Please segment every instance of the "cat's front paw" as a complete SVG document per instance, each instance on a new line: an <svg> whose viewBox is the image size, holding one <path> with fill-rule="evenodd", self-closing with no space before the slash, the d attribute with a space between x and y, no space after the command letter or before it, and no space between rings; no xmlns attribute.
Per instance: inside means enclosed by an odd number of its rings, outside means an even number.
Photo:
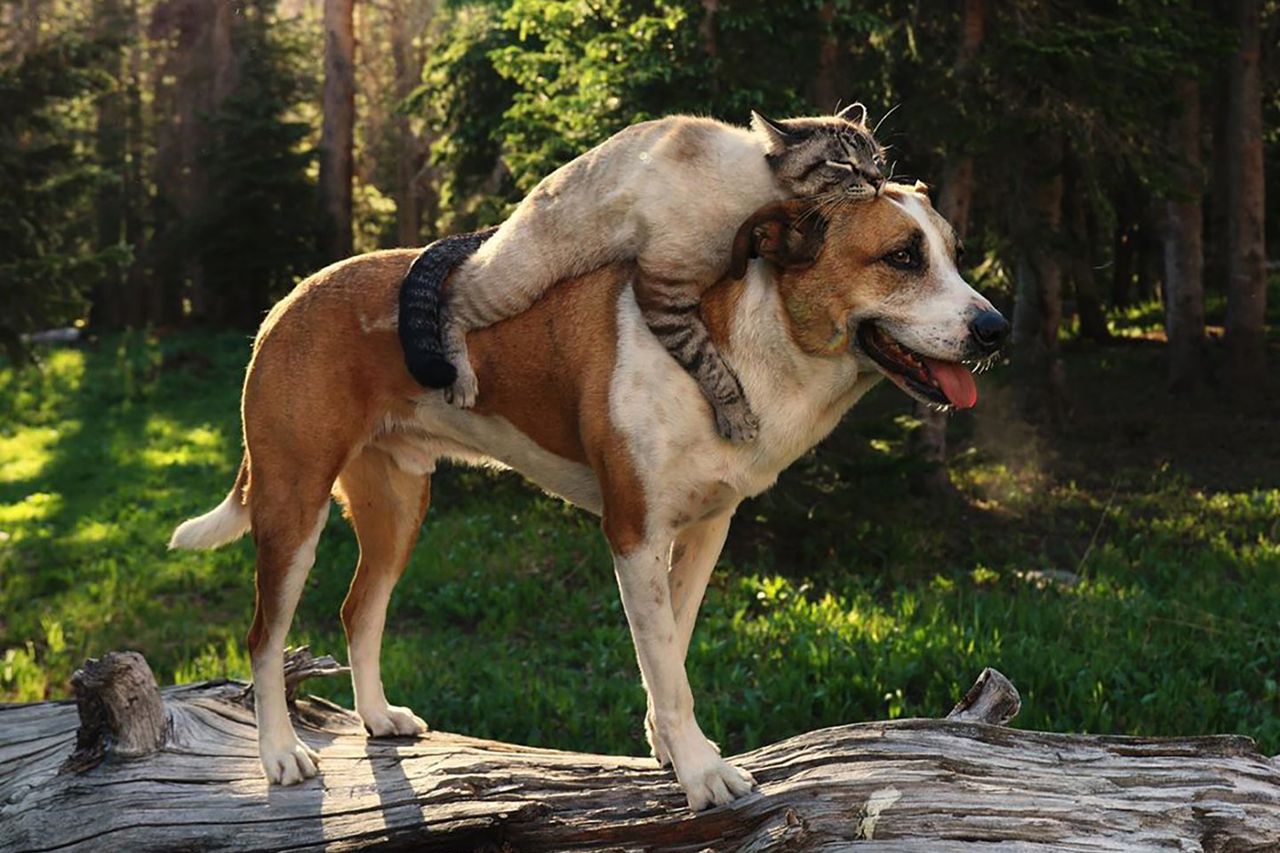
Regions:
<svg viewBox="0 0 1280 853"><path fill-rule="evenodd" d="M446 398L448 402L458 408L469 409L475 405L478 393L478 379L468 363L465 361L457 366L457 377L452 385L446 392Z"/></svg>
<svg viewBox="0 0 1280 853"><path fill-rule="evenodd" d="M715 411L717 430L721 436L735 443L747 443L755 440L759 432L759 421L743 398L736 402L717 405Z"/></svg>

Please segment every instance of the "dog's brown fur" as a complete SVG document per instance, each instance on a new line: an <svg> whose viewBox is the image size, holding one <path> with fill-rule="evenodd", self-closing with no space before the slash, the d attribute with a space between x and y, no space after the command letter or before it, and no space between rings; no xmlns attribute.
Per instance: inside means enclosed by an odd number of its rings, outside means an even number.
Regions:
<svg viewBox="0 0 1280 853"><path fill-rule="evenodd" d="M436 456L477 456L486 450L428 434L417 415L424 392L406 370L396 328L397 287L417 252L395 249L358 257L328 267L305 281L271 311L256 340L243 392L245 458L227 504L230 515L247 511L257 549L255 617L247 641L255 667L279 653L330 495L338 497L357 533L361 556L341 614L348 638L381 636L386 602L407 561L430 500L430 475ZM702 525L720 525L695 547L713 564L730 512L744 495L721 480L699 481L673 497L644 473L625 426L614 422L611 391L619 366L619 307L635 272L631 264L615 264L560 284L523 314L469 335L469 349L482 391L472 417L499 417L557 459L588 467L599 485L603 527L617 560L644 546L645 555L674 540L677 556L671 572L671 600L682 634L692 630L692 615L685 600L686 539ZM754 217L738 232L731 269L743 271L748 255L761 255L776 267L772 280L782 297L790 337L803 353L848 358L842 335L860 305L894 284L876 261L885 248L917 226L901 205L880 199L837 209L827 217L796 202L781 202ZM706 294L701 313L719 348L731 354L745 282L726 279ZM195 519L195 533L175 532L176 547L211 547L238 535L229 525ZM817 418L831 425L868 385L864 382L825 403ZM299 758L301 771L284 770L283 781L295 781L315 771ZM778 456L777 470L795 457L788 448ZM888 191L904 198L914 191L897 186Z"/></svg>

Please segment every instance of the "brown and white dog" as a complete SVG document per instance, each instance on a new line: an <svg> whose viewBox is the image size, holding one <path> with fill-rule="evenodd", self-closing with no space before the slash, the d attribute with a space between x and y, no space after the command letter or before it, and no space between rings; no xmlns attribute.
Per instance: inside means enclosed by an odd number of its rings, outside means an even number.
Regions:
<svg viewBox="0 0 1280 853"><path fill-rule="evenodd" d="M821 440L883 374L920 399L968 407L977 396L971 375L958 361L983 359L998 347L1008 325L956 272L956 238L920 188L892 185L874 199L823 212L794 201L764 208L740 228L734 247L734 272L704 296L704 319L760 416L759 439L741 446L718 437L699 387L647 330L633 297L629 265L612 265L558 285L524 314L470 335L470 350L482 391L474 410L460 410L417 385L406 371L397 335L397 288L417 251L385 251L341 261L306 280L272 310L258 334L243 391L244 458L231 493L217 508L176 528L170 547L212 549L252 530L257 550L255 615L249 634L261 760L268 780L290 785L316 774L317 755L297 738L287 714L282 666L284 641L334 495L344 504L360 543L359 563L341 614L348 640L357 711L373 736L420 733L427 727L410 709L387 704L378 668L385 610L428 508L430 475L439 458L503 463L546 489L602 517L649 701L645 727L656 759L672 765L693 809L725 803L749 791L754 780L725 761L699 728L683 663L700 602L738 502L769 487L783 469Z"/></svg>

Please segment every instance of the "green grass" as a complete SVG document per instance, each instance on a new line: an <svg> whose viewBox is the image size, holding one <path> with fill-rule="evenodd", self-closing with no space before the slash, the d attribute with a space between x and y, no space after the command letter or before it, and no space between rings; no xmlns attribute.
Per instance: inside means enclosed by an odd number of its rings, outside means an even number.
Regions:
<svg viewBox="0 0 1280 853"><path fill-rule="evenodd" d="M1053 730L1173 735L1229 731L1253 735L1269 754L1280 750L1280 449L1274 388L1251 410L1232 409L1216 398L1172 399L1162 392L1162 352L1151 344L1068 353L1076 418L1062 433L1036 432L1015 419L999 372L983 377L980 408L955 420L951 475L958 496L941 502L911 494L912 466L899 451L914 424L900 392L879 388L825 446L785 473L777 490L743 506L702 612L688 663L703 728L732 752L831 723L944 713L986 664L1002 669L1024 693L1020 726ZM142 650L163 682L248 673L240 642L252 613L252 546L246 540L217 552L169 553L164 547L173 525L223 498L240 457L236 400L249 341L238 335L187 334L159 339L137 335L105 339L90 349L48 351L43 371L0 369L0 698L22 701L66 696L67 678L84 657L123 647ZM439 728L542 745L596 751L641 753L644 700L605 545L592 518L528 488L515 476L445 468L434 477L434 503L412 562L393 599L384 657L388 693ZM337 613L356 559L355 537L334 510L294 626L293 640L345 657ZM1070 571L1081 578L1073 587L1036 580L1044 570ZM347 704L350 686L335 681L311 687Z"/></svg>

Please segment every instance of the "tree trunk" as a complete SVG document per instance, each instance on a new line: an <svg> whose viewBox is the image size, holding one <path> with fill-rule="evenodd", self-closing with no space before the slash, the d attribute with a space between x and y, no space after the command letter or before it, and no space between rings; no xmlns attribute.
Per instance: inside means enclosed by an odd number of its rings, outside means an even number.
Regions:
<svg viewBox="0 0 1280 853"><path fill-rule="evenodd" d="M414 132L409 116L401 110L395 118L397 161L397 229L398 245L414 247L422 245L422 197L421 174L425 159L425 150L420 139ZM406 28L406 19L411 20L406 4L402 2L392 7L392 13L386 16L394 65L396 95L399 109L420 81L423 62L414 47L412 35Z"/></svg>
<svg viewBox="0 0 1280 853"><path fill-rule="evenodd" d="M1094 241L1089 227L1090 205L1082 162L1069 152L1064 158L1064 179L1063 214L1070 241L1069 265L1082 337L1096 342L1105 343L1111 338L1100 298L1094 273L1093 249Z"/></svg>
<svg viewBox="0 0 1280 853"><path fill-rule="evenodd" d="M1228 267L1227 260L1231 242L1229 209L1231 198L1230 186L1232 166L1228 161L1230 127L1231 76L1228 69L1219 69L1213 81L1213 98L1204 100L1212 119L1209 157L1208 161L1211 176L1210 187L1207 199L1208 243L1205 249L1205 262L1204 279L1206 291L1222 295L1227 293Z"/></svg>
<svg viewBox="0 0 1280 853"><path fill-rule="evenodd" d="M1143 208L1137 231L1136 247L1137 259L1136 298L1142 302L1149 302L1162 297L1165 274L1164 259L1165 208L1163 204L1151 194L1144 192Z"/></svg>
<svg viewBox="0 0 1280 853"><path fill-rule="evenodd" d="M354 0L324 0L325 47L324 52L323 117L320 147L319 188L326 232L322 240L322 253L331 261L351 256L353 250L352 213L354 106L355 81L354 76Z"/></svg>
<svg viewBox="0 0 1280 853"><path fill-rule="evenodd" d="M946 467L948 414L917 401L914 405L914 412L921 425L913 435L913 451L927 466L917 488L935 495L946 494L952 489ZM974 177L973 153L962 149L949 159L944 167L937 209L950 223L962 242L968 234ZM979 53L985 33L986 21L985 0L964 0L960 26L960 44L955 64L956 75L961 87L969 80L971 66Z"/></svg>
<svg viewBox="0 0 1280 853"><path fill-rule="evenodd" d="M137 300L138 312L131 325L178 323L184 319L184 301L190 305L194 319L217 313L213 304L218 295L206 292L198 252L192 251L185 227L198 213L208 192L208 178L201 158L211 145L208 119L216 113L235 73L225 66L232 62L231 33L239 9L232 3L210 3L205 0L161 0L152 11L152 30L156 41L167 44L156 78L153 113L156 117L156 148L153 165L156 193L153 201L155 228L145 297Z"/></svg>
<svg viewBox="0 0 1280 853"><path fill-rule="evenodd" d="M1123 192L1113 201L1117 218L1113 242L1112 305L1118 308L1132 305L1134 288L1135 246L1136 236L1131 213L1132 200Z"/></svg>
<svg viewBox="0 0 1280 853"><path fill-rule="evenodd" d="M120 0L103 0L95 6L95 33L111 43L111 53L103 68L114 80L113 87L98 97L96 107L95 150L97 162L104 170L115 173L117 179L100 186L95 200L98 248L114 247L122 242L126 188L126 97L124 51L130 27ZM118 328L121 324L121 318L125 269L106 270L94 286L90 301L90 326L96 328Z"/></svg>
<svg viewBox="0 0 1280 853"><path fill-rule="evenodd" d="M812 85L811 97L820 113L834 112L840 104L842 97L837 85L840 44L834 32L834 23L836 19L836 4L831 0L826 0L818 9L818 17L820 30L817 69Z"/></svg>
<svg viewBox="0 0 1280 853"><path fill-rule="evenodd" d="M1232 61L1227 144L1223 153L1231 169L1228 185L1228 211L1229 233L1226 333L1226 365L1229 384L1237 390L1255 386L1266 377L1265 312L1264 176L1262 133L1260 54L1260 0L1235 0L1233 11L1240 45Z"/></svg>
<svg viewBox="0 0 1280 853"><path fill-rule="evenodd" d="M943 216L948 219L960 238L964 239L968 232L973 185L973 153L967 150L960 150L947 160L942 175L938 209ZM959 86L962 90L971 76L972 65L980 52L986 29L986 0L963 0L960 27L960 43L954 67Z"/></svg>
<svg viewBox="0 0 1280 853"><path fill-rule="evenodd" d="M133 261L130 265L123 285L126 305L143 301L137 296L144 291L149 273L148 264L150 249L146 223L146 210L148 202L147 171L147 127L142 98L144 45L138 0L129 0L131 27L129 53L129 77L126 91L127 111L127 138L128 158L124 166L123 185L125 238L133 252ZM116 324L121 325L127 322L128 312L122 305L117 313Z"/></svg>
<svg viewBox="0 0 1280 853"><path fill-rule="evenodd" d="M1280 835L1280 766L1261 755L1248 737L1228 736L1171 739L1047 734L1004 728L1021 706L1017 691L1001 674L987 669L946 718L846 725L803 734L732 759L758 779L758 791L727 806L691 815L673 775L647 758L614 757L531 748L436 732L417 738L368 739L357 716L320 699L291 700L301 738L321 754L321 777L290 788L268 788L258 765L251 695L244 685L224 680L159 690L140 655L114 653L89 664L72 680L78 702L0 707L0 846L5 849L170 850L361 849L433 851L747 851L916 851L974 853L985 851L1266 850ZM293 689L301 675L343 671L334 662L293 654L285 665Z"/></svg>
<svg viewBox="0 0 1280 853"><path fill-rule="evenodd" d="M1065 371L1059 352L1059 337L1062 315L1062 283L1061 230L1063 183L1062 167L1063 140L1060 134L1050 131L1034 143L1023 177L1028 208L1018 235L1018 258L1016 270L1016 300L1012 331L1015 375L1025 416L1034 419L1045 415L1053 425L1064 421L1066 412Z"/></svg>
<svg viewBox="0 0 1280 853"><path fill-rule="evenodd" d="M1170 122L1169 135L1170 150L1179 161L1177 195L1166 202L1165 266L1166 270L1165 300L1166 328L1169 347L1169 388L1174 391L1194 390L1201 382L1204 333L1204 304L1201 195L1203 190L1200 144L1201 140L1201 119L1199 85L1193 77L1185 76L1176 80L1175 89L1181 110Z"/></svg>

